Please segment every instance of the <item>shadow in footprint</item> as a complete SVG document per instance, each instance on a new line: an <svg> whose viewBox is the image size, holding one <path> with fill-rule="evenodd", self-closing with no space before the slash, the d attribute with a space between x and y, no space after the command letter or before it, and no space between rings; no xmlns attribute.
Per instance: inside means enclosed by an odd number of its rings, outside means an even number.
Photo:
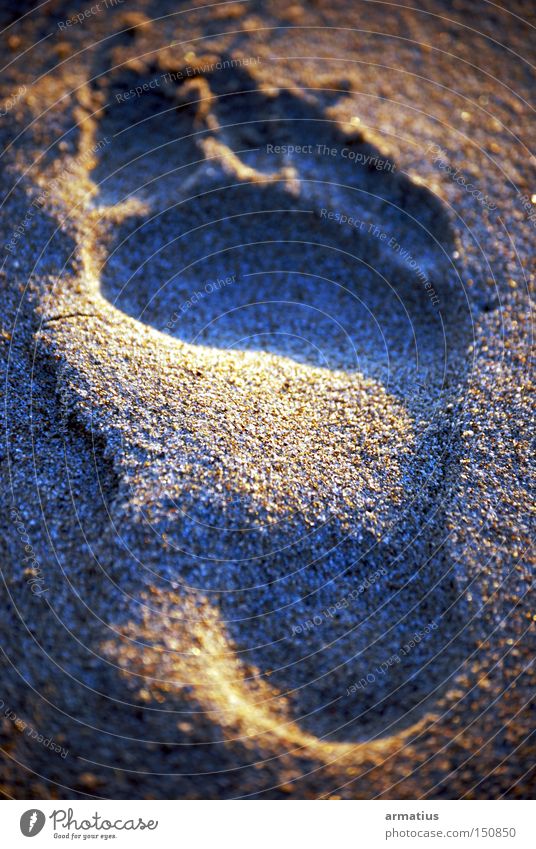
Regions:
<svg viewBox="0 0 536 849"><path fill-rule="evenodd" d="M272 96L258 90L244 69L164 83L155 68L146 78L123 73L108 90L112 100L159 81L159 86L111 106L102 121L102 135L113 138L93 175L101 188L100 202L119 201L133 193L149 205L142 215L131 215L106 233L109 255L100 281L103 294L120 309L162 331L200 344L270 351L331 368L367 368L367 360L387 368L389 355L444 368L440 355L458 346L464 303L452 258L456 242L447 211L431 193L402 176L377 168L386 161L357 132L346 135L339 126L327 120L321 104L313 105L292 92ZM318 154L318 146L329 148L330 155ZM289 146L307 153L289 153ZM183 79L184 71L170 72Z"/></svg>

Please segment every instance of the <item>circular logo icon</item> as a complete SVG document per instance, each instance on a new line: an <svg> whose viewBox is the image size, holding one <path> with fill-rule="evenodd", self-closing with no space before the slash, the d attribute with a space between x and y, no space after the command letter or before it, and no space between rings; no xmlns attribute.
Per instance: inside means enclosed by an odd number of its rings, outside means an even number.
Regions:
<svg viewBox="0 0 536 849"><path fill-rule="evenodd" d="M23 835L27 837L32 837L38 834L43 829L46 820L45 815L42 811L36 809L32 809L23 813L20 819L20 828Z"/></svg>

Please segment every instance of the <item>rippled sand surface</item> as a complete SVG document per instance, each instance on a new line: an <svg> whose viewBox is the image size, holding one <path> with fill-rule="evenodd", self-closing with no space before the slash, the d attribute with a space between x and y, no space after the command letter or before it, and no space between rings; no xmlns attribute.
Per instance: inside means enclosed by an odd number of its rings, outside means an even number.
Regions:
<svg viewBox="0 0 536 849"><path fill-rule="evenodd" d="M533 165L530 153L530 35L528 3L511 8L433 3L421 11L370 3L228 4L200 8L148 1L65 25L71 7L2 15L8 61L2 90L10 121L1 127L6 185L2 207L6 440L3 455L5 526L1 787L14 798L491 798L531 796L534 756L529 705L534 686L534 600L531 594L530 313Z"/></svg>

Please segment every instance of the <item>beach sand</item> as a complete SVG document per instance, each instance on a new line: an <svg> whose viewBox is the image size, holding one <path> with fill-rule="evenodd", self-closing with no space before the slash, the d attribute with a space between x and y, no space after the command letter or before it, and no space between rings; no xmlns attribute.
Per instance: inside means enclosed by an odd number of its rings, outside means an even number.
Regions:
<svg viewBox="0 0 536 849"><path fill-rule="evenodd" d="M1 128L6 188L2 207L6 434L2 463L5 532L0 784L5 796L17 798L527 798L533 786L534 598L532 592L530 439L531 239L530 87L528 3L508 7L433 3L418 12L392 4L225 4L205 8L147 0L128 12L119 5L76 22L71 3L2 22L11 64L5 69L3 103L25 85ZM49 33L46 50L32 46Z"/></svg>

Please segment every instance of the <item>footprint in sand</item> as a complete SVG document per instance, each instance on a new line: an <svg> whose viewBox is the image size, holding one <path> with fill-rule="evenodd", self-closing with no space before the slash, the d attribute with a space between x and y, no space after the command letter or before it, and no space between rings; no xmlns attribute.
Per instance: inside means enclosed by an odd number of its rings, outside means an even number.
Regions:
<svg viewBox="0 0 536 849"><path fill-rule="evenodd" d="M125 440L125 451L140 462L125 511L133 523L140 517L162 549L158 576L204 595L219 613L240 662L261 672L290 705L292 717L305 731L336 741L361 740L411 725L437 699L454 671L452 645L447 659L443 648L456 637L463 620L454 565L445 554L445 502L456 470L451 459L454 434L451 412L461 390L467 334L462 287L454 264L455 236L447 210L429 191L402 174L350 125L336 121L327 108L336 98L317 92L261 90L244 68L166 80L150 87L157 74L111 73L105 91L108 104L97 130L107 142L90 177L99 187L85 234L85 254L102 295L115 310L160 332L153 338L177 363L177 373L148 367L140 385L158 385L166 412L147 437L142 411ZM145 84L142 96L124 95Z"/></svg>

